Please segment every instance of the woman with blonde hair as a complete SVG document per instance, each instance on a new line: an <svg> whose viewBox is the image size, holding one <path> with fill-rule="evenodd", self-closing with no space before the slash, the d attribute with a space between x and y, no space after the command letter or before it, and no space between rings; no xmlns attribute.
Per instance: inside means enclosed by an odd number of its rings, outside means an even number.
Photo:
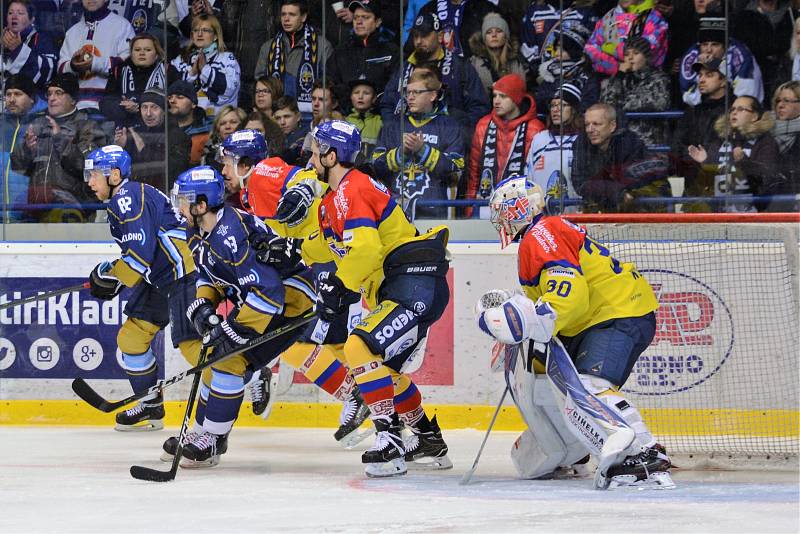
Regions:
<svg viewBox="0 0 800 534"><path fill-rule="evenodd" d="M763 193L768 195L789 194L800 194L800 81L792 80L781 85L775 90L772 100L772 106L775 123L772 129L772 134L778 144L778 152L777 173L763 185ZM771 202L767 209L771 211L797 211L799 207L797 202L782 203L778 202Z"/></svg>
<svg viewBox="0 0 800 534"><path fill-rule="evenodd" d="M208 140L204 148L201 164L211 166L221 172L222 164L217 161L217 157L219 146L229 135L242 128L247 118L247 113L240 108L230 105L225 105L219 111L213 123L212 130Z"/></svg>
<svg viewBox="0 0 800 534"><path fill-rule="evenodd" d="M132 39L129 46L130 56L123 62L110 71L105 90L105 94L100 103L100 109L105 117L115 122L119 126L129 126L138 121L139 117L139 98L146 90L159 89L166 92L168 79L165 61L165 53L158 39L152 35L144 33L136 36ZM170 64L169 68L174 69Z"/></svg>
<svg viewBox="0 0 800 534"><path fill-rule="evenodd" d="M488 94L492 95L492 85L500 78L508 74L517 73L525 80L527 70L525 64L518 57L519 48L516 39L512 38L507 21L499 13L489 13L484 17L481 32L473 34L468 41L473 54L469 60L477 72L482 83L486 89Z"/></svg>
<svg viewBox="0 0 800 534"><path fill-rule="evenodd" d="M203 14L192 18L191 35L191 43L171 63L177 70L181 78L194 84L197 89L198 106L206 110L207 115L214 117L222 107L228 105L237 106L240 87L240 66L234 55L226 50L221 27L219 20L213 15Z"/></svg>

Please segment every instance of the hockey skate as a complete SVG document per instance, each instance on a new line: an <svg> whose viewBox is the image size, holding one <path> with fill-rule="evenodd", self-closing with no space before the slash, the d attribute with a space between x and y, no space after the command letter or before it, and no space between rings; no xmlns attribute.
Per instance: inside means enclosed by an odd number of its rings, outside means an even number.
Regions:
<svg viewBox="0 0 800 534"><path fill-rule="evenodd" d="M272 393L272 372L270 368L266 366L260 369L259 376L247 385L247 389L249 390L252 403L252 410L254 414L265 420L269 417L274 400Z"/></svg>
<svg viewBox="0 0 800 534"><path fill-rule="evenodd" d="M340 425L333 437L346 449L350 449L374 433L374 427L370 427L363 430L360 429L361 425L369 416L369 410L356 386L353 390L350 396L345 399L340 416Z"/></svg>
<svg viewBox="0 0 800 534"><path fill-rule="evenodd" d="M453 465L447 454L449 449L443 439L436 415L430 422L430 430L426 432L411 428L412 434L405 441L405 460L409 468L436 470L451 469Z"/></svg>
<svg viewBox="0 0 800 534"><path fill-rule="evenodd" d="M115 430L124 432L139 431L150 431L163 429L163 419L165 415L163 404L163 397L160 395L153 399L140 402L132 408L128 409L116 414L116 423Z"/></svg>
<svg viewBox="0 0 800 534"><path fill-rule="evenodd" d="M377 478L403 475L407 473L407 469L404 457L405 453L403 446L403 442L399 425L391 425L381 418L375 418L375 425L377 432L374 446L362 454L362 463L366 464L365 472L368 477Z"/></svg>
<svg viewBox="0 0 800 534"><path fill-rule="evenodd" d="M609 489L627 486L635 487L641 489L674 489L675 485L669 473L671 463L664 447L658 443L653 446L645 449L640 453L625 459L622 463L609 468L607 474L609 481Z"/></svg>
<svg viewBox="0 0 800 534"><path fill-rule="evenodd" d="M220 456L227 451L227 447L228 435L218 435L207 432L195 435L194 439L186 443L183 450L184 457L181 461L180 466L184 468L199 468L216 466L220 460Z"/></svg>
<svg viewBox="0 0 800 534"><path fill-rule="evenodd" d="M160 457L161 461L168 462L172 462L172 461L177 450L178 442L178 436L171 436L162 444L162 452ZM191 431L186 434L186 443L189 443L198 437L198 432Z"/></svg>

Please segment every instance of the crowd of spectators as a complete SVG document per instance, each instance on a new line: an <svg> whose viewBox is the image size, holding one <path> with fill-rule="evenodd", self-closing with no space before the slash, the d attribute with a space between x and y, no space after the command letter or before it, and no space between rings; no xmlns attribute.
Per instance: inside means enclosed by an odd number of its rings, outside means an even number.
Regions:
<svg viewBox="0 0 800 534"><path fill-rule="evenodd" d="M346 119L362 132L364 162L372 165L373 176L392 189L410 217L486 216L485 203L500 180L523 172L571 211L604 212L670 210L669 202L638 202L643 197L671 197L668 177L683 177L687 196L707 197L709 201L686 204L685 209L708 211L796 211L800 182L800 0L386 0L176 0L11 0L4 3L0 39L3 103L0 121L1 196L3 221L92 221L98 204L83 180L83 157L92 149L115 142L132 155L134 177L168 192L177 175L195 164L218 166L218 148L227 135L244 128L262 131L273 153L293 165L306 165L312 128L332 118ZM475 200L449 209L446 200ZM757 202L735 200L736 195L760 196Z"/></svg>

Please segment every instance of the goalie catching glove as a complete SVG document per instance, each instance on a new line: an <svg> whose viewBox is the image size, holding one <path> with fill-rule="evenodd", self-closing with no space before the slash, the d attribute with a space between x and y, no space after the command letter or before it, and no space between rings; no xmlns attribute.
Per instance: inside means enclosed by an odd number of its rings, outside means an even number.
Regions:
<svg viewBox="0 0 800 534"><path fill-rule="evenodd" d="M492 306L486 305L495 303L500 292L505 293L501 290L493 290L483 296L476 307L478 325L480 329L502 343L511 344L517 344L529 339L539 343L547 343L552 337L555 326L556 314L548 304L540 301L536 304L524 295L514 294L498 305Z"/></svg>
<svg viewBox="0 0 800 534"><path fill-rule="evenodd" d="M100 300L111 300L117 296L122 290L124 286L121 281L114 276L109 274L113 266L112 263L106 261L97 265L92 271L89 278L90 288L90 292L92 296Z"/></svg>

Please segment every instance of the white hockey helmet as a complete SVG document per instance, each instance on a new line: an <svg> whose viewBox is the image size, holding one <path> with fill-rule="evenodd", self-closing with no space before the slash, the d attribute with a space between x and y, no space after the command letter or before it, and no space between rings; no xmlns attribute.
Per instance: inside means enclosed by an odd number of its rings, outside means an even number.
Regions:
<svg viewBox="0 0 800 534"><path fill-rule="evenodd" d="M498 183L489 201L490 213L490 221L499 233L502 248L504 248L514 240L518 233L527 227L539 213L543 211L545 203L545 196L540 186L530 181L524 176L514 175Z"/></svg>

